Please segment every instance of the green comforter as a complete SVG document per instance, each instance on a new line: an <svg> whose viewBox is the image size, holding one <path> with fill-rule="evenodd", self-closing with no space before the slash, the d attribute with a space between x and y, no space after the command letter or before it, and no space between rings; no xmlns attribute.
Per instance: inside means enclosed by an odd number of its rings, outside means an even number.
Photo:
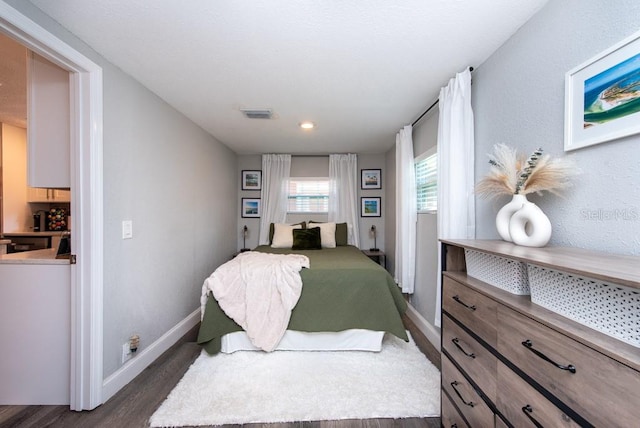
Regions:
<svg viewBox="0 0 640 428"><path fill-rule="evenodd" d="M340 246L333 249L295 251L295 253L308 256L310 260L310 269L302 269L301 274L303 285L301 296L291 315L288 329L306 332L336 332L355 328L389 332L404 340L408 340L401 318L406 309L407 305L397 285L386 270L362 254L360 250L352 246ZM221 344L220 338L225 334L242 329L222 311L214 297L209 294L197 341L211 354L219 353ZM273 249L268 246L259 246L255 251L283 254L294 253L289 249Z"/></svg>

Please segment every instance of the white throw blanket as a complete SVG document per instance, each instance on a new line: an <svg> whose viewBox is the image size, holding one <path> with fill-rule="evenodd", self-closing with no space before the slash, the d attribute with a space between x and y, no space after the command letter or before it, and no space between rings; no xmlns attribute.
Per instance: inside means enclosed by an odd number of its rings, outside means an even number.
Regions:
<svg viewBox="0 0 640 428"><path fill-rule="evenodd" d="M302 282L299 271L304 267L309 268L309 260L307 256L292 254L285 255L254 252L245 252L219 267L203 284L201 302L201 315L203 316L208 294L210 290L224 312L245 330L252 343L265 351L272 351L279 343L287 328L292 310L296 305L302 291Z"/></svg>

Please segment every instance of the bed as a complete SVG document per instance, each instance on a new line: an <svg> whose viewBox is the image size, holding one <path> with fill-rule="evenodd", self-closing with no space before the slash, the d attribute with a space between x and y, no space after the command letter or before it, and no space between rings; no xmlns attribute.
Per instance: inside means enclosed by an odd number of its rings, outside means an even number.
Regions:
<svg viewBox="0 0 640 428"><path fill-rule="evenodd" d="M407 306L401 292L390 275L383 267L369 259L357 247L346 245L316 250L275 249L268 246L259 246L254 251L278 254L302 254L310 258L310 269L303 269L300 273L303 285L299 300L292 312L287 331L278 349L299 350L379 350L383 334L390 333L404 340L408 339L401 317ZM208 294L197 341L210 354L240 350L252 349L240 326L224 313L213 296Z"/></svg>

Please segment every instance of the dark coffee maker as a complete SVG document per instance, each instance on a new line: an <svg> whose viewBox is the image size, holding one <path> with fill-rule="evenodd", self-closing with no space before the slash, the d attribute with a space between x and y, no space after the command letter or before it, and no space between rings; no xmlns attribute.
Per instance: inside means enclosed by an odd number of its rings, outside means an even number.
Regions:
<svg viewBox="0 0 640 428"><path fill-rule="evenodd" d="M35 214L33 214L33 230L34 232L38 232L42 230L40 230L41 220L41 214L37 213Z"/></svg>

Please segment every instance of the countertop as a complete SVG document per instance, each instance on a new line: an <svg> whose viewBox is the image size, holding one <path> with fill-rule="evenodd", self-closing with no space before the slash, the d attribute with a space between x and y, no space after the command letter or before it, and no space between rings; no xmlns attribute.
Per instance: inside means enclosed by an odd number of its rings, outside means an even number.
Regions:
<svg viewBox="0 0 640 428"><path fill-rule="evenodd" d="M0 255L0 264L52 264L69 265L70 263L69 259L56 259L57 248L48 248L50 249L45 249L22 252Z"/></svg>
<svg viewBox="0 0 640 428"><path fill-rule="evenodd" d="M61 236L68 235L72 232L68 230L62 231L46 231L36 232L32 231L12 232L7 232L3 234L3 237L8 238L15 236L32 236L36 237L39 236L43 237L52 236Z"/></svg>

